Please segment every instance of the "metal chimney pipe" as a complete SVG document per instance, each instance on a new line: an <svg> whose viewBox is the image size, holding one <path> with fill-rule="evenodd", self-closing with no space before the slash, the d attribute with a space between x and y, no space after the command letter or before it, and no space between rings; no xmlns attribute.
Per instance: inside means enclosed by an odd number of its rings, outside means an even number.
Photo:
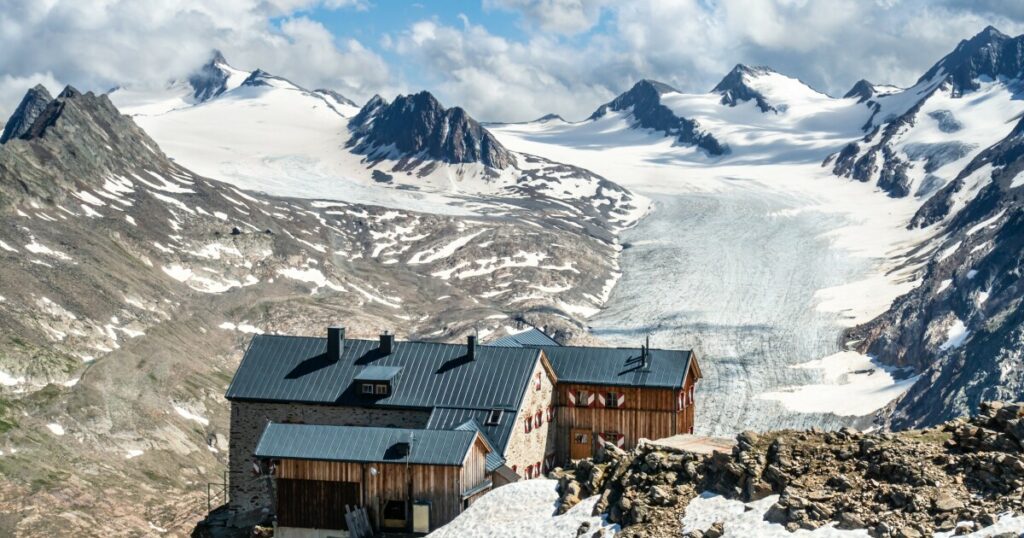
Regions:
<svg viewBox="0 0 1024 538"><path fill-rule="evenodd" d="M329 360L335 361L339 361L344 351L345 328L341 327L328 327L327 348L327 356Z"/></svg>
<svg viewBox="0 0 1024 538"><path fill-rule="evenodd" d="M477 344L477 339L476 335L468 335L467 340L467 356L469 360L475 360L475 355Z"/></svg>
<svg viewBox="0 0 1024 538"><path fill-rule="evenodd" d="M388 355L393 352L394 344L394 335L385 330L383 334L380 335L379 344L379 349L380 353L384 355Z"/></svg>

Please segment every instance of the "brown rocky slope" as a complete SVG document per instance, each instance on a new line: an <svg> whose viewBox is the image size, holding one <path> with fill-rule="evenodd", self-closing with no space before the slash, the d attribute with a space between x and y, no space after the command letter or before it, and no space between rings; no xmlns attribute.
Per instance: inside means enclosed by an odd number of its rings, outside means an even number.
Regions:
<svg viewBox="0 0 1024 538"><path fill-rule="evenodd" d="M874 537L919 537L949 530L961 535L995 523L1001 513L1021 514L1024 486L1024 404L983 403L980 414L969 419L959 419L929 429L890 433L863 433L848 429L837 432L805 431L782 431L763 434L740 433L732 453L695 454L646 442L629 453L608 445L595 458L552 473L559 480L560 514L584 498L599 494L593 513L622 526L622 537L682 535L682 517L690 500L704 491L749 503L776 494L780 497L763 518L793 531L831 525L841 529L865 529ZM696 538L716 538L728 530L718 523L705 530L691 530L689 536Z"/></svg>

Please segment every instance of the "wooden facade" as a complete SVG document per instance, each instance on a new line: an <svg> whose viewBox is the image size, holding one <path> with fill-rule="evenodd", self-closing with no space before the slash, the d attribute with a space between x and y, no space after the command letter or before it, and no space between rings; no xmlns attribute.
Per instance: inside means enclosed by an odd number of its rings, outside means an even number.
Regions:
<svg viewBox="0 0 1024 538"><path fill-rule="evenodd" d="M559 382L556 387L556 450L560 464L566 464L568 460L590 457L602 441L611 442L626 450L634 448L641 439L658 439L693 432L695 409L694 395L695 385L701 374L695 362L681 382L682 389L656 388L567 383Z"/></svg>
<svg viewBox="0 0 1024 538"><path fill-rule="evenodd" d="M275 471L276 499L275 511L280 525L292 527L343 529L344 504L367 507L371 522L379 529L388 529L392 517L385 514L389 501L403 503L406 525L411 525L411 502L416 501L430 501L430 526L432 530L452 520L484 492L489 490L484 461L488 448L480 438L473 445L461 466L426 465L395 463L368 463L282 459L277 462ZM391 528L402 531L407 528Z"/></svg>

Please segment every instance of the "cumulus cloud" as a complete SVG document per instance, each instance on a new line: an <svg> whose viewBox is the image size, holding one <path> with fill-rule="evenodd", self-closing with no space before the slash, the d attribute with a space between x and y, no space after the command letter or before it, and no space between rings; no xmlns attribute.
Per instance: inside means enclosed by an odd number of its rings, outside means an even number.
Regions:
<svg viewBox="0 0 1024 538"><path fill-rule="evenodd" d="M484 0L483 5L485 9L517 12L521 14L527 24L545 31L571 35L586 31L594 27L599 20L602 8L610 4L612 0Z"/></svg>
<svg viewBox="0 0 1024 538"><path fill-rule="evenodd" d="M613 3L600 0L485 0L484 7L516 13L522 22L523 35L512 38L498 36L472 20L460 27L442 25L432 20L417 22L396 39L398 52L414 57L428 80L447 100L463 104L474 114L487 120L522 121L551 111L582 119L600 104L642 78L660 79L685 91L707 91L736 63L767 65L831 94L842 94L861 77L880 83L909 85L956 44L990 24L1014 35L1024 32L1024 13L1017 2L998 0L716 0L640 0Z"/></svg>
<svg viewBox="0 0 1024 538"><path fill-rule="evenodd" d="M212 3L201 0L171 0L155 4L127 0L51 0L44 2L4 2L0 14L0 64L7 79L0 79L0 114L7 115L17 104L19 98L9 98L19 83L43 80L47 85L72 84L82 90L106 90L115 85L158 85L186 75L207 60L212 49L220 49L231 63L246 69L260 68L289 77L301 85L329 87L362 99L390 82L388 66L378 55L353 39L338 39L319 23L301 14L319 5L329 8L365 8L366 3L359 0L248 0L224 0Z"/></svg>

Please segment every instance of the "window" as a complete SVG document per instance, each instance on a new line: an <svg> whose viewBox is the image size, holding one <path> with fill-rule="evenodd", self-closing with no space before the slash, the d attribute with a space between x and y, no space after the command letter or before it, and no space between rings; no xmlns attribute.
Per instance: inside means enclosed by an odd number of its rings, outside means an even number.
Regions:
<svg viewBox="0 0 1024 538"><path fill-rule="evenodd" d="M485 423L487 425L498 425L500 422L504 412L500 409L492 409L489 414Z"/></svg>
<svg viewBox="0 0 1024 538"><path fill-rule="evenodd" d="M577 390L569 393L570 405L585 407L589 406L591 402L591 395L587 391L583 390Z"/></svg>
<svg viewBox="0 0 1024 538"><path fill-rule="evenodd" d="M539 409L534 416L534 428L540 428L543 424L543 412Z"/></svg>
<svg viewBox="0 0 1024 538"><path fill-rule="evenodd" d="M612 392L608 392L605 396L605 406L608 408L615 408L619 407L619 397L618 393Z"/></svg>
<svg viewBox="0 0 1024 538"><path fill-rule="evenodd" d="M532 426L533 422L532 417L528 416L524 419L525 425L525 433L530 433L534 427Z"/></svg>
<svg viewBox="0 0 1024 538"><path fill-rule="evenodd" d="M389 391L389 388L387 384L377 384L375 387L375 393L378 395L387 395Z"/></svg>
<svg viewBox="0 0 1024 538"><path fill-rule="evenodd" d="M579 433L574 436L574 441L576 444L585 445L589 443L589 436L585 433Z"/></svg>
<svg viewBox="0 0 1024 538"><path fill-rule="evenodd" d="M538 371L535 376L535 390L541 390L542 384L542 374Z"/></svg>
<svg viewBox="0 0 1024 538"><path fill-rule="evenodd" d="M374 385L369 383L364 383L362 386L362 393L365 394L370 394L370 395L374 394Z"/></svg>

